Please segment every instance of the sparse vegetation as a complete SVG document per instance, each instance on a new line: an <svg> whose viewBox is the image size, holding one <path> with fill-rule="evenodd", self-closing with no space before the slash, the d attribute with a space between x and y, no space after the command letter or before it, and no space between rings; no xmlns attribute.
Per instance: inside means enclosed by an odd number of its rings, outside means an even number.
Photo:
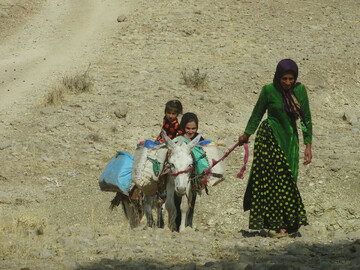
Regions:
<svg viewBox="0 0 360 270"><path fill-rule="evenodd" d="M17 228L21 231L31 230L35 231L37 235L41 235L44 234L44 230L46 226L47 225L45 220L44 219L40 219L36 217L27 215L20 215L22 216L18 216L14 221L16 228Z"/></svg>
<svg viewBox="0 0 360 270"><path fill-rule="evenodd" d="M59 85L56 85L49 93L48 92L44 98L44 105L45 107L50 106L56 106L62 104L64 97L65 89Z"/></svg>
<svg viewBox="0 0 360 270"><path fill-rule="evenodd" d="M201 73L199 68L197 68L191 73L190 71L189 74L185 68L181 73L183 82L186 86L198 89L202 89L206 86L207 82L207 73Z"/></svg>
<svg viewBox="0 0 360 270"><path fill-rule="evenodd" d="M68 90L68 91L76 94L85 93L91 92L93 84L89 74L90 64L88 68L84 73L85 74L78 74L74 76L67 76L63 77L62 83Z"/></svg>
<svg viewBox="0 0 360 270"><path fill-rule="evenodd" d="M96 133L92 133L88 135L87 138L88 139L91 141L95 142L99 142L101 141L101 137L100 134Z"/></svg>
<svg viewBox="0 0 360 270"><path fill-rule="evenodd" d="M60 84L53 87L49 93L45 96L44 101L44 106L56 106L62 104L67 93L79 94L84 93L88 93L92 91L93 83L91 77L89 76L90 64L88 68L83 74L77 74L74 76L64 76Z"/></svg>
<svg viewBox="0 0 360 270"><path fill-rule="evenodd" d="M111 128L111 132L116 133L118 132L118 128L116 126L112 126Z"/></svg>

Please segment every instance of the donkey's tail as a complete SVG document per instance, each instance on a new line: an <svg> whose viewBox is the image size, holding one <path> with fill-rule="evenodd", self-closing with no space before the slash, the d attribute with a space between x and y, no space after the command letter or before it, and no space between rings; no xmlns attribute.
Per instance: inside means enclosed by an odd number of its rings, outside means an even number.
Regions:
<svg viewBox="0 0 360 270"><path fill-rule="evenodd" d="M111 201L110 206L110 210L115 210L113 209L120 205L120 203L124 200L128 200L127 196L119 192L117 192L115 196Z"/></svg>
<svg viewBox="0 0 360 270"><path fill-rule="evenodd" d="M143 207L142 196L132 199L128 196L121 193L122 192L117 192L115 196L112 200L110 206L110 210L114 210L113 209L121 204L124 212L125 217L129 220L130 224L130 227L133 228L137 227L140 223L142 216L143 218L144 212Z"/></svg>

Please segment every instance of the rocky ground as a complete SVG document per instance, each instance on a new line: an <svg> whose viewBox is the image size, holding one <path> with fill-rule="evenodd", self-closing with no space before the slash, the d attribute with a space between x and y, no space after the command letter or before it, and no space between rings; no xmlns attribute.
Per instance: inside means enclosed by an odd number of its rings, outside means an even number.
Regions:
<svg viewBox="0 0 360 270"><path fill-rule="evenodd" d="M360 2L356 0L341 1L337 0L303 1L200 0L118 1L107 0L91 5L94 9L114 7L109 14L111 26L103 30L95 28L97 20L88 20L77 34L82 37L83 29L96 29L83 47L71 42L67 49L76 48L75 56L65 62L60 62L68 55L59 49L56 61L47 60L30 66L27 79L21 79L22 61L7 61L3 52L22 38L17 36L29 22L36 26L38 15L50 8L68 13L75 4L65 0L49 1L21 0L6 0L0 7L1 30L0 146L0 269L342 269L360 269L359 145L360 109L358 90L360 85L359 18ZM250 166L242 180L235 178L243 163L243 149L237 149L226 159L227 179L198 198L194 219L194 227L181 233L171 232L167 229L146 228L144 219L139 229L131 230L120 208L111 213L107 208L114 194L100 191L97 180L104 167L118 149L133 153L139 140L155 138L160 132L165 101L176 98L181 100L185 110L197 113L200 119L199 130L204 137L218 142L224 152L235 143L245 126L262 85L271 81L278 61L288 57L297 61L300 71L299 80L307 86L313 118L314 131L313 146L313 162L307 167L300 165L298 185L306 208L310 225L300 229L301 237L276 239L248 230L248 214L243 211L242 202ZM83 74L91 62L88 77L93 84L92 91L79 94L67 93L60 105L44 105L44 97L56 89L64 76ZM183 83L182 71L190 74L197 69L208 78L202 88L192 88ZM67 26L76 33L77 23L96 12L83 12ZM54 35L62 29L61 19L57 28L51 30ZM36 52L44 47L37 43ZM33 8L18 9L16 5ZM26 14L19 15L20 10L26 10Z"/></svg>

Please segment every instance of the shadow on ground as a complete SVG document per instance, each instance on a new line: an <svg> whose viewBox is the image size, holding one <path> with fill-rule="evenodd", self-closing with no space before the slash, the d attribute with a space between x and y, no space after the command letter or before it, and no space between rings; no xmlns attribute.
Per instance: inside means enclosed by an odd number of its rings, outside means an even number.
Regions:
<svg viewBox="0 0 360 270"><path fill-rule="evenodd" d="M262 248L259 241L259 248L237 247L222 250L225 255L232 253L233 257L239 259L229 261L225 259L216 261L210 261L203 264L198 264L194 262L190 262L185 264L167 264L159 261L151 260L123 261L123 260L103 258L97 263L89 265L84 265L78 268L80 270L99 270L122 269L151 269L156 270L171 269L175 270L180 269L190 270L203 269L223 269L229 270L233 269L242 270L262 269L277 270L309 270L313 269L330 270L345 269L360 270L360 239L352 241L344 240L335 242L327 245L315 244L309 245L299 240L279 249L270 249Z"/></svg>

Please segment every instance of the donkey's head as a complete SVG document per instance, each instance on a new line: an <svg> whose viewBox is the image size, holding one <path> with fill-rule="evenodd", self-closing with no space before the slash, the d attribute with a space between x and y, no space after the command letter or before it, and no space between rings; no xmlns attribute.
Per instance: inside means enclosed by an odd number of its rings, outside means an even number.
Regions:
<svg viewBox="0 0 360 270"><path fill-rule="evenodd" d="M189 182L190 175L192 170L194 170L193 165L193 158L191 152L196 145L199 141L202 135L199 135L187 144L184 142L182 137L178 137L172 140L163 132L164 141L167 147L171 152L171 154L168 161L170 166L170 181L174 181L175 192L180 196L184 196L190 187Z"/></svg>

